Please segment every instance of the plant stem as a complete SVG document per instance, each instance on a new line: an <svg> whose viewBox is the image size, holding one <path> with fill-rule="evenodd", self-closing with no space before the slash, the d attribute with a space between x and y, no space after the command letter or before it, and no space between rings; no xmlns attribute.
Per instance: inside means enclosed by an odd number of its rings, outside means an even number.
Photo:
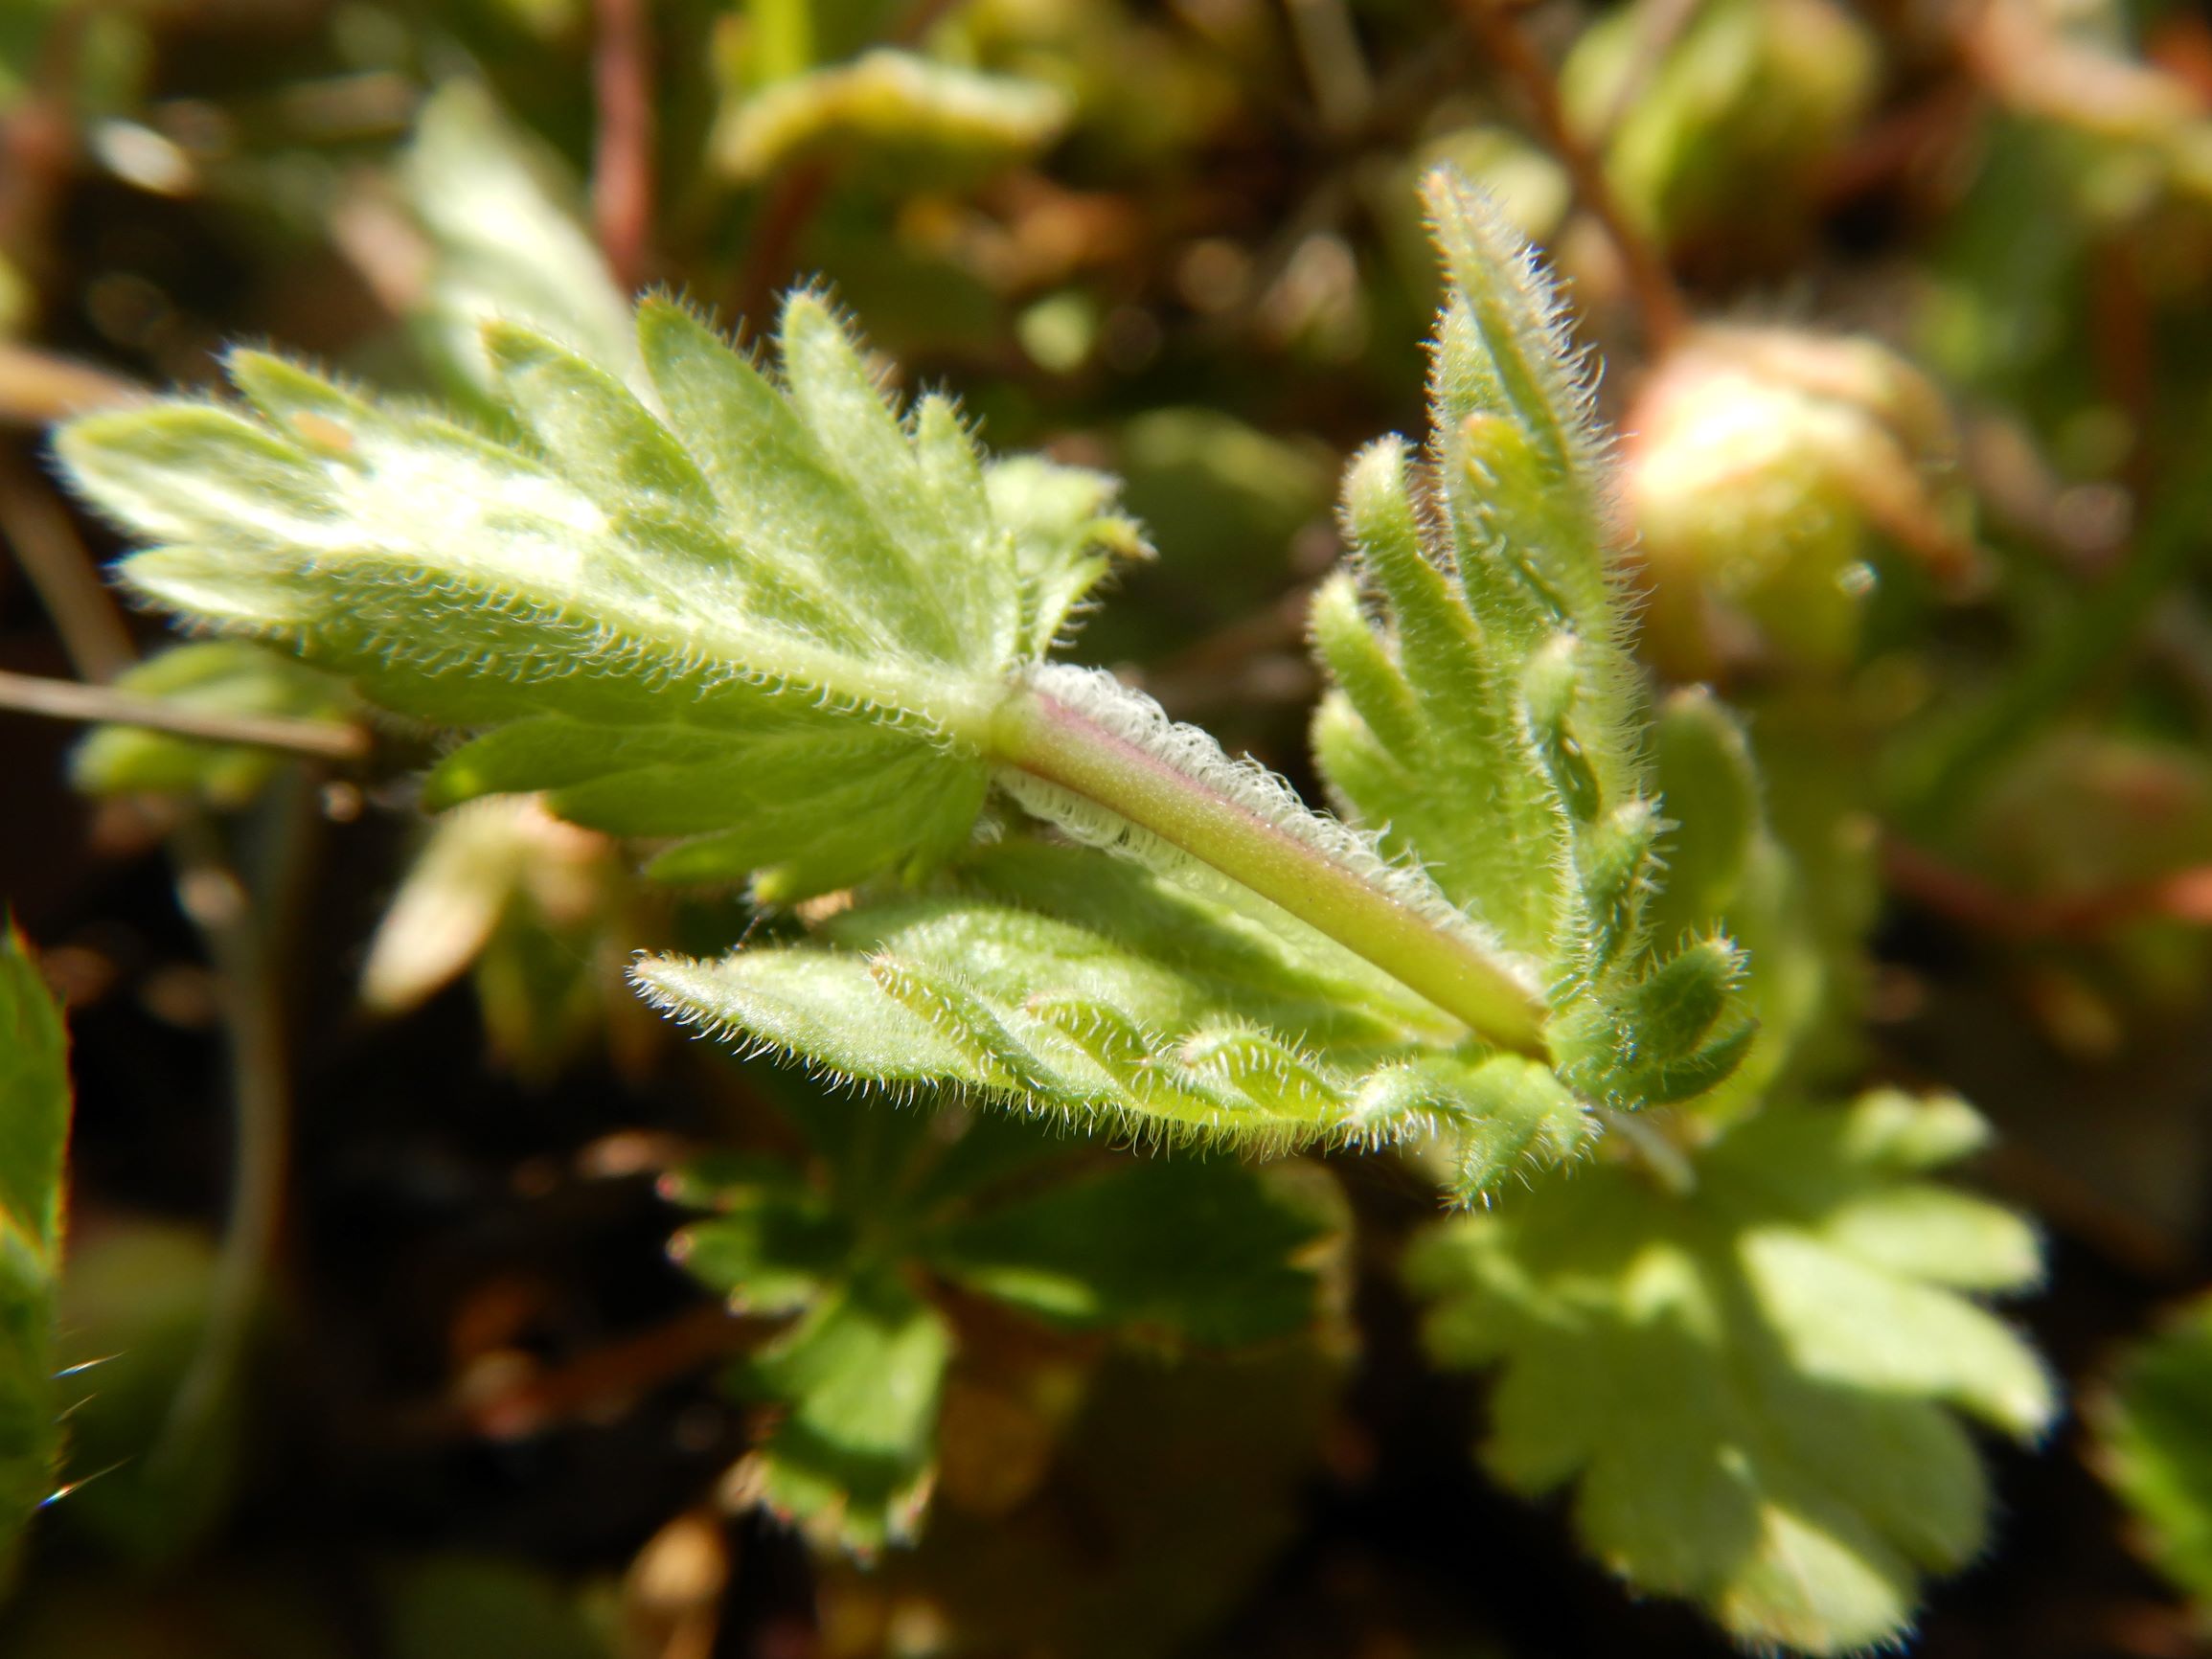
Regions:
<svg viewBox="0 0 2212 1659"><path fill-rule="evenodd" d="M626 293L636 290L648 272L653 199L651 68L646 0L597 0L593 73L598 117L592 186L592 206L599 243L618 283Z"/></svg>
<svg viewBox="0 0 2212 1659"><path fill-rule="evenodd" d="M0 670L0 707L63 719L139 726L212 741L266 747L325 759L352 761L363 758L370 748L369 734L359 726L327 720L219 713L112 688Z"/></svg>
<svg viewBox="0 0 2212 1659"><path fill-rule="evenodd" d="M218 831L205 817L193 814L171 834L180 905L203 933L219 989L232 1068L234 1137L226 1216L200 1337L148 1459L148 1470L158 1478L188 1479L223 1402L232 1396L251 1342L255 1317L273 1272L283 1226L290 1151L290 1072L266 930L241 882L228 864Z"/></svg>
<svg viewBox="0 0 2212 1659"><path fill-rule="evenodd" d="M1460 0L1459 10L1479 46L1520 89L1544 143L1567 170L1579 199L1605 230L1622 259L1650 347L1656 355L1679 340L1687 327L1687 309L1661 250L1625 212L1607 178L1602 157L1576 132L1566 117L1554 74L1508 9L1507 0Z"/></svg>
<svg viewBox="0 0 2212 1659"><path fill-rule="evenodd" d="M57 420L100 409L123 407L147 399L148 389L104 370L52 352L0 339L0 424L36 429Z"/></svg>
<svg viewBox="0 0 2212 1659"><path fill-rule="evenodd" d="M78 672L89 680L110 680L137 660L131 638L60 505L11 449L0 452L0 534L34 588Z"/></svg>
<svg viewBox="0 0 2212 1659"><path fill-rule="evenodd" d="M1098 804L1232 878L1366 960L1494 1045L1544 1059L1543 1006L1506 967L1329 855L1042 691L1023 686L1002 702L992 723L992 752L1001 761Z"/></svg>
<svg viewBox="0 0 2212 1659"><path fill-rule="evenodd" d="M233 1131L228 1205L204 1326L146 1465L156 1479L191 1479L220 1407L235 1388L253 1335L254 1314L273 1275L283 1230L290 1150L291 1083L273 943L290 932L277 918L263 927L212 817L189 803L168 841L181 908L200 932L218 984L230 1071ZM49 602L65 650L80 674L110 674L134 663L137 655L87 551L65 513L41 490L14 473L0 473L0 498L18 554L39 573L38 591ZM165 716L151 723L174 727L175 706L99 686L9 674L0 678L36 695L15 706L80 718L113 718L119 705L147 705ZM365 753L368 739L362 729L309 721L260 722L347 733L352 754ZM287 821L287 842L312 831L313 814L296 810ZM192 734L239 739L235 718L217 716L226 730ZM57 692L70 709L54 707Z"/></svg>

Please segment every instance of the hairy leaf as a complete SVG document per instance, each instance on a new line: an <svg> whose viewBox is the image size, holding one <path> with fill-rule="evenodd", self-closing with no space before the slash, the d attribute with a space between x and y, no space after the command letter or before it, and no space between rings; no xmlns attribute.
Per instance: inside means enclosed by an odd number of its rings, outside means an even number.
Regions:
<svg viewBox="0 0 2212 1659"><path fill-rule="evenodd" d="M1329 590L1315 630L1342 687L1322 722L1322 761L1373 835L1311 811L1288 786L1109 678L1039 660L1111 556L1142 550L1100 476L1026 459L987 465L942 396L900 410L852 335L814 294L787 303L773 377L673 303L643 306L632 356L502 317L481 330L490 398L512 438L492 439L250 352L230 364L256 415L186 401L77 421L58 447L85 492L157 544L124 562L128 584L206 626L284 642L391 709L476 733L431 775L430 805L535 791L571 821L650 844L656 876L750 887L776 905L875 883L870 898L799 946L641 966L639 983L665 1006L857 1081L952 1084L1033 1111L1267 1147L1443 1131L1465 1182L1581 1146L1584 1103L1626 1109L1690 1097L1724 1079L1749 1042L1733 947L1717 936L1653 946L1643 920L1662 823L1644 776L1641 705L1620 644L1624 617L1597 514L1602 450L1551 287L1491 208L1441 172L1427 193L1451 295L1439 329L1427 476L1391 441L1354 466L1346 518L1378 616L1348 583ZM1034 817L1136 863L968 855L993 784ZM1552 1067L1558 1089L1476 1075L1499 1050Z"/></svg>
<svg viewBox="0 0 2212 1659"><path fill-rule="evenodd" d="M1628 622L1603 521L1604 446L1556 294L1520 239L1487 201L1441 172L1424 190L1449 284L1430 377L1432 436L1426 466L1417 469L1402 442L1385 439L1356 459L1345 483L1345 527L1354 567L1322 587L1313 609L1313 641L1334 683L1314 720L1315 752L1333 791L1354 818L1378 828L1388 850L1418 861L1450 898L1514 949L1547 965L1553 989L1549 1051L1566 1083L1589 1100L1626 1108L1690 1098L1726 1079L1751 1044L1752 1024L1736 1003L1737 952L1718 934L1694 942L1651 933L1645 912L1658 881L1662 819L1645 754L1647 716L1625 645ZM1644 1027L1699 963L1711 965L1695 1033ZM1729 815L1736 802L1685 800L1684 810Z"/></svg>
<svg viewBox="0 0 2212 1659"><path fill-rule="evenodd" d="M952 873L945 895L871 904L831 919L812 941L701 962L660 958L635 969L641 988L680 1017L719 1022L843 1079L893 1087L946 1080L1025 1112L1100 1121L1146 1138L1207 1137L1272 1150L1311 1141L1384 1143L1423 1129L1478 1124L1495 1105L1471 1066L1435 1052L1450 1030L1432 1008L1310 930L1207 895L1129 862L1103 863L1081 850L1015 841L969 857ZM1571 1149L1578 1131L1519 1141L1528 1151ZM1494 1144L1483 1170L1501 1176L1514 1165ZM1580 1124L1581 1108L1554 1085L1561 1108Z"/></svg>
<svg viewBox="0 0 2212 1659"><path fill-rule="evenodd" d="M1988 1488L1963 1417L2019 1439L2040 1434L2056 1409L2049 1377L2016 1334L1960 1292L2018 1292L2039 1278L2039 1249L2030 1229L2008 1213L1924 1178L1980 1140L1978 1121L1959 1102L1876 1093L1841 1110L1771 1105L1691 1156L1689 1190L1669 1190L1629 1161L1603 1161L1519 1212L1470 1216L1439 1226L1408 1261L1410 1282L1431 1303L1425 1340L1442 1362L1498 1370L1483 1462L1502 1482L1532 1496L1572 1484L1576 1524L1587 1547L1639 1589L1696 1598L1741 1640L1834 1654L1897 1639L1913 1613L1923 1574L1958 1568L1980 1551L1987 1534Z"/></svg>
<svg viewBox="0 0 2212 1659"><path fill-rule="evenodd" d="M492 323L483 335L498 393L530 443L494 443L434 416L367 398L263 353L235 353L231 371L262 419L189 402L79 422L59 442L65 462L95 499L162 544L125 562L130 585L211 626L287 643L313 663L353 675L373 700L426 719L493 730L449 758L432 783L434 801L542 788L580 822L677 841L659 868L673 878L733 880L758 871L764 898L793 899L948 850L967 837L990 773L977 749L990 701L1020 641L1051 637L1099 568L1099 549L1134 545L1096 481L1040 466L993 488L947 404L926 399L907 428L882 400L855 345L820 302L803 294L788 305L781 336L787 390L675 306L651 301L639 312L638 351L652 406L598 363L517 323Z"/></svg>

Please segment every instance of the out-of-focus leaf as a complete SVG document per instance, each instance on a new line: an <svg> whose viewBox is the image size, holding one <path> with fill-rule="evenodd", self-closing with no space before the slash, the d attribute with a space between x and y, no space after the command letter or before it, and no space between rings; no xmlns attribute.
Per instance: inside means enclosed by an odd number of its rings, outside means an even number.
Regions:
<svg viewBox="0 0 2212 1659"><path fill-rule="evenodd" d="M1083 653L1091 660L1151 662L1266 603L1281 592L1294 574L1290 545L1300 530L1327 522L1337 459L1318 443L1269 434L1218 409L1173 407L1150 410L1128 422L1117 434L1117 460L1129 511L1146 525L1163 557L1129 571L1116 587L1116 602L1106 607L1082 638Z"/></svg>
<svg viewBox="0 0 2212 1659"><path fill-rule="evenodd" d="M276 652L245 642L215 640L175 646L127 670L116 682L120 690L161 698L196 713L335 720L347 712L349 701L342 683ZM192 739L148 728L110 725L99 728L77 749L70 765L77 787L98 795L137 792L193 795L217 807L237 807L250 801L285 761L281 754L263 747Z"/></svg>
<svg viewBox="0 0 2212 1659"><path fill-rule="evenodd" d="M17 1539L29 1520L53 1490L60 1456L59 1406L55 1378L55 1299L62 1241L63 1173L72 1108L62 1013L11 921L0 921L0 1579L11 1574Z"/></svg>
<svg viewBox="0 0 2212 1659"><path fill-rule="evenodd" d="M671 1174L663 1190L673 1201L710 1212L677 1233L671 1254L741 1312L797 1318L736 1374L741 1391L771 1411L765 1439L746 1465L750 1490L816 1535L866 1554L919 1532L938 1454L942 1392L958 1345L952 1324L917 1287L948 1285L1057 1328L1104 1332L1152 1350L1217 1347L1286 1339L1311 1328L1322 1307L1313 1248L1344 1223L1333 1185L1316 1170L1256 1170L1229 1161L1118 1159L1103 1167L1039 1128L999 1116L898 1114L829 1101L793 1099L791 1109L819 1154L808 1170L752 1154L705 1156Z"/></svg>
<svg viewBox="0 0 2212 1659"><path fill-rule="evenodd" d="M759 1496L772 1511L806 1518L850 1548L866 1553L913 1536L927 1502L938 1402L953 1336L944 1318L888 1274L871 1273L829 1290L784 1338L753 1358L741 1376L741 1387L778 1402L782 1413L751 1464Z"/></svg>
<svg viewBox="0 0 2212 1659"><path fill-rule="evenodd" d="M721 1293L734 1312L770 1314L797 1311L811 1304L848 1269L856 1241L853 1217L842 1214L789 1163L766 1159L707 1159L688 1168L669 1183L668 1194L676 1201L710 1206L717 1214L681 1229L671 1241L670 1256L710 1287Z"/></svg>
<svg viewBox="0 0 2212 1659"><path fill-rule="evenodd" d="M544 1078L611 1021L622 1022L635 1007L623 977L634 942L630 878L611 839L551 817L537 797L523 795L471 802L436 820L402 877L370 943L360 981L362 1001L374 1012L396 1015L415 1008L465 971L471 971L481 1013L494 1053L527 1078Z"/></svg>
<svg viewBox="0 0 2212 1659"><path fill-rule="evenodd" d="M532 1659L606 1659L612 1645L584 1616L574 1594L541 1570L520 1562L461 1555L439 1555L387 1568L382 1574L384 1638L379 1650L391 1659L472 1659L499 1652Z"/></svg>
<svg viewBox="0 0 2212 1659"><path fill-rule="evenodd" d="M902 174L972 173L1033 153L1054 141L1068 120L1068 101L1055 88L1023 79L957 68L903 51L878 48L849 62L814 69L741 97L727 109L713 138L715 158L727 174L748 183L772 174L801 156L831 154L856 156Z"/></svg>
<svg viewBox="0 0 2212 1659"><path fill-rule="evenodd" d="M1606 133L1606 170L1627 210L1672 240L1714 239L1761 254L1803 231L1816 172L1846 138L1874 98L1879 63L1872 39L1850 9L1823 0L1704 0L1669 48L1660 45L1673 14L1665 4L1648 0L1610 11L1581 36L1562 72L1562 92L1573 123L1586 134Z"/></svg>
<svg viewBox="0 0 2212 1659"><path fill-rule="evenodd" d="M57 1520L130 1561L158 1567L183 1558L225 1514L235 1491L246 1402L239 1389L229 1388L201 1430L181 1445L165 1440L171 1409L201 1343L216 1267L216 1246L199 1228L141 1219L104 1216L75 1234L60 1296L62 1365L80 1368L62 1384L68 1415L71 1466L91 1477L57 1508Z"/></svg>
<svg viewBox="0 0 2212 1659"><path fill-rule="evenodd" d="M1534 1496L1572 1484L1576 1526L1587 1547L1639 1590L1695 1598L1740 1639L1833 1655L1899 1637L1917 1604L1922 1577L1970 1561L1987 1540L1988 1484L1962 1416L2023 1440L2041 1433L2056 1409L2050 1379L2018 1336L1963 1294L2020 1291L2040 1277L2038 1242L2018 1217L1925 1177L1976 1144L1984 1131L1963 1103L1881 1093L1836 1110L1772 1104L1692 1155L1687 1190L1667 1190L1628 1161L1600 1162L1529 1205L1446 1222L1421 1242L1407 1264L1412 1284L1431 1302L1425 1334L1438 1360L1499 1371L1482 1461L1507 1486Z"/></svg>
<svg viewBox="0 0 2212 1659"><path fill-rule="evenodd" d="M1299 1329L1312 1318L1313 1276L1295 1262L1322 1229L1265 1182L1195 1158L1121 1165L944 1228L925 1246L930 1264L965 1285L1052 1322L1077 1328L1150 1328L1199 1344L1238 1344Z"/></svg>
<svg viewBox="0 0 2212 1659"><path fill-rule="evenodd" d="M456 80L426 101L402 173L407 200L430 236L431 257L424 325L429 349L462 385L497 404L501 375L483 345L482 328L492 319L505 319L544 332L634 387L647 384L627 301L616 288L601 255L576 217L577 191L555 159L504 119L487 91L473 82Z"/></svg>
<svg viewBox="0 0 2212 1659"><path fill-rule="evenodd" d="M2095 1456L2102 1472L2131 1511L2141 1550L2159 1571L2197 1603L2201 1618L2212 1612L2212 1300L2200 1300L2180 1310L2160 1331L2125 1352L2109 1389L2091 1410L2096 1431Z"/></svg>
<svg viewBox="0 0 2212 1659"><path fill-rule="evenodd" d="M1326 1332L1255 1352L1188 1358L1171 1366L1146 1353L1116 1354L1100 1367L1042 1481L1015 1509L984 1516L964 1511L947 1495L919 1546L863 1572L835 1567L824 1576L826 1613L843 1630L885 1632L911 1607L928 1610L978 1651L1047 1652L1089 1659L1179 1651L1248 1591L1298 1527L1302 1496L1344 1372L1340 1333Z"/></svg>

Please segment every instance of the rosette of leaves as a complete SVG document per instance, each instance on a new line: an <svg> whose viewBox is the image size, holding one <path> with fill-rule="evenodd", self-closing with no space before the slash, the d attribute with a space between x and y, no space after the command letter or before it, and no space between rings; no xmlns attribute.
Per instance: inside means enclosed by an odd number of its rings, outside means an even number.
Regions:
<svg viewBox="0 0 2212 1659"><path fill-rule="evenodd" d="M769 1427L745 1467L746 1484L772 1511L800 1520L810 1532L863 1553L913 1536L931 1492L947 1377L960 1353L957 1298L981 1299L1067 1332L1108 1332L1145 1345L1239 1347L1295 1335L1314 1323L1320 1281L1304 1257L1343 1220L1325 1176L1316 1186L1224 1160L1101 1158L1008 1118L876 1110L821 1099L793 1102L811 1155L805 1161L710 1154L663 1183L672 1199L708 1213L676 1234L672 1253L738 1312L792 1320L732 1376L738 1394L766 1408Z"/></svg>
<svg viewBox="0 0 2212 1659"><path fill-rule="evenodd" d="M1841 1109L1770 1103L1687 1157L1671 1184L1635 1162L1608 1160L1513 1213L1467 1215L1436 1228L1408 1258L1410 1283L1430 1301L1425 1342L1442 1362L1498 1370L1481 1462L1504 1485L1533 1496L1571 1486L1575 1524L1586 1547L1638 1589L1694 1598L1743 1641L1832 1655L1893 1642L1908 1627L1924 1575L1962 1567L1986 1544L1989 1489L1965 1420L2024 1441L2041 1433L2056 1410L2051 1381L2023 1341L1970 1297L2025 1290L2041 1276L2038 1240L2018 1216L1927 1178L1986 1141L1987 1127L1961 1102L1875 1092Z"/></svg>
<svg viewBox="0 0 2212 1659"><path fill-rule="evenodd" d="M1391 439L1355 463L1346 496L1355 563L1321 600L1314 632L1337 686L1320 725L1320 758L1340 799L1374 833L1311 810L1283 784L1110 679L1046 661L1073 608L1139 537L1101 476L1027 458L990 463L942 395L899 410L848 328L811 292L786 304L773 375L669 300L640 308L635 359L605 363L544 330L493 320L482 335L512 440L368 395L261 352L229 358L248 409L180 400L74 422L57 448L84 492L153 545L122 564L127 585L200 626L283 643L392 710L473 734L430 774L427 804L539 790L557 815L646 844L661 879L737 883L769 908L849 888L857 899L806 939L708 962L649 960L635 977L664 1008L859 1084L945 1084L1021 1109L1133 1132L1271 1147L1441 1131L1467 1198L1529 1154L1566 1155L1590 1134L1592 1110L1686 1099L1727 1076L1749 1041L1734 946L1712 935L1655 948L1642 919L1662 822L1646 786L1645 724L1598 508L1603 451L1549 283L1488 206L1441 172L1426 192L1450 286L1436 351L1433 444L1425 468Z"/></svg>

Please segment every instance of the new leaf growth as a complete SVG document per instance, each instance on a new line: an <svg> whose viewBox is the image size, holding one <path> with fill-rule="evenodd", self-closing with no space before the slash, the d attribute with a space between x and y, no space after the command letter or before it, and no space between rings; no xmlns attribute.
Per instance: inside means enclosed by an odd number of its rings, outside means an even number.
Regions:
<svg viewBox="0 0 2212 1659"><path fill-rule="evenodd" d="M1639 922L1660 821L1643 784L1642 716L1596 503L1602 453L1555 298L1527 252L1480 199L1442 173L1427 188L1452 293L1437 344L1431 466L1419 478L1394 440L1355 465L1346 494L1355 567L1322 601L1315 630L1341 688L1321 721L1322 761L1363 831L1310 810L1285 786L1108 678L1048 665L1044 655L1112 556L1142 551L1106 479L1031 459L988 462L944 396L899 409L848 330L810 292L786 305L774 376L671 302L639 310L636 350L600 359L513 321L484 329L492 397L513 429L495 438L252 352L229 361L250 411L185 400L76 422L58 447L85 492L156 545L125 561L130 587L200 625L284 643L389 709L473 734L428 779L428 805L537 790L560 816L648 844L656 877L748 884L767 906L854 887L865 900L802 944L640 966L640 987L668 1009L863 1083L950 1083L1034 1111L1271 1145L1449 1128L1471 1196L1528 1149L1563 1154L1585 1138L1586 1107L1682 1098L1725 1075L1751 1029L1730 1000L1740 964L1717 940L1654 958ZM1127 862L976 836L992 786L1038 818Z"/></svg>

